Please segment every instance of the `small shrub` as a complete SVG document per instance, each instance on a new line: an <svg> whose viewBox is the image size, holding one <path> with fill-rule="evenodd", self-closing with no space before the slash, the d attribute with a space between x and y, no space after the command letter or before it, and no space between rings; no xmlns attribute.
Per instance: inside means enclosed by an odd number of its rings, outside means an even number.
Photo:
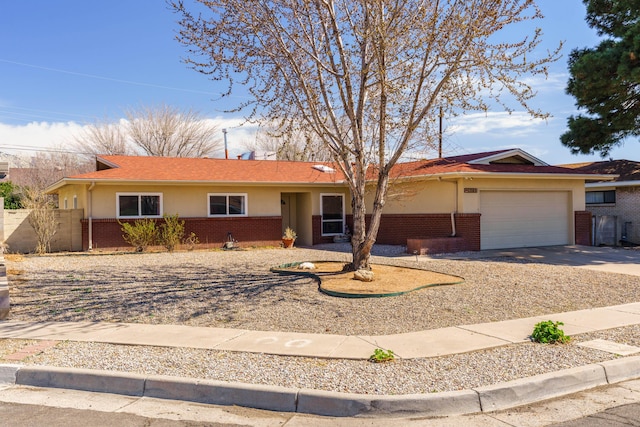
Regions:
<svg viewBox="0 0 640 427"><path fill-rule="evenodd" d="M183 244L187 246L187 250L191 251L194 250L195 246L199 244L200 242L197 236L194 232L191 232L190 235L183 240Z"/></svg>
<svg viewBox="0 0 640 427"><path fill-rule="evenodd" d="M570 341L570 337L564 334L564 331L558 327L565 324L562 322L554 322L550 320L541 322L535 325L533 332L531 337L533 341L541 343L565 343Z"/></svg>
<svg viewBox="0 0 640 427"><path fill-rule="evenodd" d="M184 227L185 221L179 220L178 213L174 215L164 215L164 223L160 226L159 235L159 241L169 252L173 252L176 247L181 241L183 239L185 232Z"/></svg>
<svg viewBox="0 0 640 427"><path fill-rule="evenodd" d="M395 356L394 352L391 350L385 350L380 348L376 348L373 354L369 357L369 361L376 363L388 362L394 360Z"/></svg>
<svg viewBox="0 0 640 427"><path fill-rule="evenodd" d="M149 246L153 245L157 242L159 230L158 229L155 220L147 218L145 219L137 220L132 223L124 223L118 222L122 228L121 229L124 233L123 238L126 242L135 248L136 252L142 252Z"/></svg>
<svg viewBox="0 0 640 427"><path fill-rule="evenodd" d="M290 239L294 240L297 238L297 234L294 230L289 227L287 227L282 237L284 239Z"/></svg>

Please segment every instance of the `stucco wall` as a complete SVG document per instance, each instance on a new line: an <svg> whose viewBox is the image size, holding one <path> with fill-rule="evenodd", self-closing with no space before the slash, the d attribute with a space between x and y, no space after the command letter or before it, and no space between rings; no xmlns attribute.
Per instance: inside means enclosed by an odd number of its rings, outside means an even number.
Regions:
<svg viewBox="0 0 640 427"><path fill-rule="evenodd" d="M177 214L181 217L207 217L208 203L207 194L212 193L240 193L247 194L247 200L248 216L281 216L281 193L311 193L311 208L316 215L320 212L320 193L347 193L346 188L329 186L316 188L302 187L293 187L255 186L251 187L241 186L169 186L130 186L96 185L92 191L92 203L91 216L96 219L116 218L116 193L162 193L163 203L163 212L170 215Z"/></svg>
<svg viewBox="0 0 640 427"><path fill-rule="evenodd" d="M480 213L480 196L482 190L565 191L570 192L570 210L575 211L581 211L585 210L584 182L580 180L519 178L509 179L475 178L471 179L465 178L454 180L427 180L410 183L397 184L391 191L384 209L384 214L419 214L456 212L461 213ZM368 208L372 208L373 190L372 188L367 196Z"/></svg>
<svg viewBox="0 0 640 427"><path fill-rule="evenodd" d="M388 193L384 210L384 214L420 214L443 213L456 211L457 181L447 181L425 180L423 181L409 183L405 182L392 182ZM367 208L370 212L373 207L373 199L375 195L375 187L369 187L366 196Z"/></svg>
<svg viewBox="0 0 640 427"><path fill-rule="evenodd" d="M545 179L477 179L475 178L471 180L464 180L461 186L462 196L462 202L459 207L459 212L470 213L480 213L480 196L482 190L502 190L506 191L511 190L534 191L567 191L571 193L569 202L571 211L581 211L585 209L584 182L579 180ZM470 189L474 188L478 190L477 192L464 192L465 188Z"/></svg>

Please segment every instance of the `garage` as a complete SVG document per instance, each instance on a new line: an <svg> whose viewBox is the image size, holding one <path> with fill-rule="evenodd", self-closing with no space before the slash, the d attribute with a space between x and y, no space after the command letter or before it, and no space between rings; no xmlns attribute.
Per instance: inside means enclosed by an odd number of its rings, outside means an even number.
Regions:
<svg viewBox="0 0 640 427"><path fill-rule="evenodd" d="M482 191L480 195L481 229L481 249L493 249L561 245L570 244L570 193L565 191Z"/></svg>

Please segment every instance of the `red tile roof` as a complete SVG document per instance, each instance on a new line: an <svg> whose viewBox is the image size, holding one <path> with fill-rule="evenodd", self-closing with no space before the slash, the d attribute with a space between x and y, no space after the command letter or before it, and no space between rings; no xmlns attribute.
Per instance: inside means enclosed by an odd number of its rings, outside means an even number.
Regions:
<svg viewBox="0 0 640 427"><path fill-rule="evenodd" d="M333 183L343 179L342 174L337 170L333 173L328 173L317 170L312 166L322 164L317 162L295 162L263 160L214 159L204 158L179 158L132 156L114 156L100 156L97 162L111 165L113 168L68 177L72 179L138 181L187 181L272 183Z"/></svg>
<svg viewBox="0 0 640 427"><path fill-rule="evenodd" d="M316 162L300 162L261 160L213 159L203 158L177 158L115 155L98 157L98 171L68 177L73 180L146 181L228 182L233 183L328 184L339 183L345 179L337 167L333 167L335 173L328 173L317 170L314 166L324 164ZM513 150L492 151L430 160L423 160L397 164L390 173L392 178L426 177L447 174L543 174L588 175L588 172L555 166L536 166L528 164L474 164L469 162L505 153ZM374 179L375 175L370 172L370 178ZM329 162L324 166L332 166Z"/></svg>
<svg viewBox="0 0 640 427"><path fill-rule="evenodd" d="M526 164L469 164L469 162L491 156L500 152L492 152L490 153L483 153L428 160L424 160L398 164L393 170L391 176L395 178L402 177L411 177L448 174L457 173L488 173L523 174L552 174L583 175L588 174L584 172L555 166L538 166Z"/></svg>
<svg viewBox="0 0 640 427"><path fill-rule="evenodd" d="M617 182L632 181L640 181L640 162L632 161L622 159L621 160L617 160L577 163L564 165L560 165L564 167L587 173L610 174L616 174L620 176L614 180Z"/></svg>

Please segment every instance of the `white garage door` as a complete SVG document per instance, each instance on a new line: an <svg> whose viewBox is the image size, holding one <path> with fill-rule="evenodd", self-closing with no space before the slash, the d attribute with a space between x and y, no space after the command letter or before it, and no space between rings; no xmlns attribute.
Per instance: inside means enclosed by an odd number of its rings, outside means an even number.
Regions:
<svg viewBox="0 0 640 427"><path fill-rule="evenodd" d="M481 227L481 249L492 249L560 245L569 244L570 237L569 228L570 221L569 198L569 192L555 192L533 191L529 192L503 191L482 191L480 195Z"/></svg>

